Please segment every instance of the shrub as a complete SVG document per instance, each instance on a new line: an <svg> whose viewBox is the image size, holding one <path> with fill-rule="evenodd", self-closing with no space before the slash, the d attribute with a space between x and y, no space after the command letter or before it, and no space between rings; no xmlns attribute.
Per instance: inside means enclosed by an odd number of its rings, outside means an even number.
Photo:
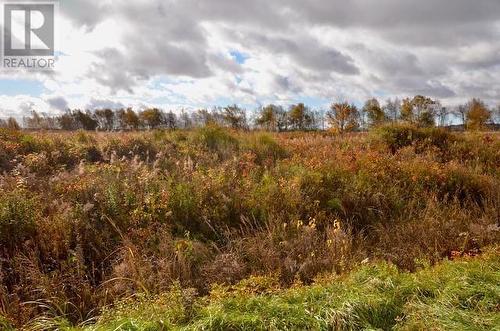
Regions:
<svg viewBox="0 0 500 331"><path fill-rule="evenodd" d="M152 161L156 155L158 151L154 143L149 140L142 137L134 137L130 138L127 138L123 140L111 139L103 148L103 152L110 157L114 154L117 158L125 158L132 159L137 156L138 156L140 160L145 161L147 160Z"/></svg>
<svg viewBox="0 0 500 331"><path fill-rule="evenodd" d="M194 141L199 144L211 151L216 152L221 156L225 155L230 151L234 150L238 148L239 144L238 140L234 137L226 130L220 127L210 125L197 130L194 137Z"/></svg>
<svg viewBox="0 0 500 331"><path fill-rule="evenodd" d="M247 143L247 147L257 156L257 162L261 163L268 160L273 162L286 156L287 154L284 148L277 143L270 134L258 134L254 136L251 136Z"/></svg>
<svg viewBox="0 0 500 331"><path fill-rule="evenodd" d="M39 216L40 207L39 202L36 196L31 196L23 190L15 190L15 191L4 193L0 193L0 244L5 247L12 249L27 240L33 238L36 232L36 222Z"/></svg>
<svg viewBox="0 0 500 331"><path fill-rule="evenodd" d="M377 136L386 144L391 151L393 153L402 148L408 146L415 146L416 153L424 151L431 147L435 147L444 152L451 144L457 140L456 136L441 128L419 128L409 125L389 125L380 127L375 131Z"/></svg>

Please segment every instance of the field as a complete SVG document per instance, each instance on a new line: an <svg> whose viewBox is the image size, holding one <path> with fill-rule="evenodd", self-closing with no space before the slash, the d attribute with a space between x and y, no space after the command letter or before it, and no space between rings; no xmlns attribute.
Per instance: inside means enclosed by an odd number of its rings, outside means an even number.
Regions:
<svg viewBox="0 0 500 331"><path fill-rule="evenodd" d="M500 135L496 133L451 133L438 128L420 129L408 125L383 126L368 133L331 134L327 132L269 133L231 130L213 126L189 130L155 130L139 132L52 132L0 131L0 325L1 329L56 330L153 330L186 329L253 330L264 329L385 329L490 330L500 326Z"/></svg>

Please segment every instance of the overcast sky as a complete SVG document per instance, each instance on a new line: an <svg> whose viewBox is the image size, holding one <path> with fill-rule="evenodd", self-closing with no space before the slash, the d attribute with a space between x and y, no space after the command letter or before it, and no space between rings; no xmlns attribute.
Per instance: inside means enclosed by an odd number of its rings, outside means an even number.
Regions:
<svg viewBox="0 0 500 331"><path fill-rule="evenodd" d="M56 112L69 107L87 108L132 106L137 107L156 106L166 109L194 108L236 103L251 109L269 103L290 104L302 101L314 108L325 107L333 101L344 100L360 103L371 97L384 99L422 94L440 99L444 104L452 105L477 96L494 106L500 102L500 0L209 0L65 0L60 2L60 10L56 22L59 34L59 55L54 73L0 73L0 116L21 116L33 109L46 112Z"/></svg>

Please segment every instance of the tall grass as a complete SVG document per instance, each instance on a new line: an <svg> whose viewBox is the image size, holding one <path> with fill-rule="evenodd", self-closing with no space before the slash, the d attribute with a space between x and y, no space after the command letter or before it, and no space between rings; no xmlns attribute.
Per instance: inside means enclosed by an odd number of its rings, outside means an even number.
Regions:
<svg viewBox="0 0 500 331"><path fill-rule="evenodd" d="M401 270L415 271L424 265L437 263L444 258L481 254L482 248L499 242L500 178L500 140L498 135L484 134L464 135L407 127L380 128L378 133L338 136L316 133L292 133L278 134L228 131L215 126L191 131L157 131L137 133L36 133L0 131L0 313L16 327L59 318L69 325L78 325L99 316L104 308L124 298L141 295L147 299L171 291L173 283L186 300L211 293L213 284L231 286L247 279L255 280L272 274L276 287L284 288L310 284L321 274L345 275L368 259L389 261ZM192 312L188 311L178 320L188 320ZM388 309L387 317L400 313Z"/></svg>

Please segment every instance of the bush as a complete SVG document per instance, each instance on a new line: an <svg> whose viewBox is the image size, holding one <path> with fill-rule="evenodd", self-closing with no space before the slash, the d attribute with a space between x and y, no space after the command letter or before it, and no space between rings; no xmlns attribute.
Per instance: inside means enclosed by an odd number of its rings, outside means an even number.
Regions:
<svg viewBox="0 0 500 331"><path fill-rule="evenodd" d="M194 141L199 144L211 151L216 152L221 156L222 156L233 150L237 149L239 147L239 143L237 139L230 134L227 130L217 126L208 126L197 130L194 137Z"/></svg>
<svg viewBox="0 0 500 331"><path fill-rule="evenodd" d="M115 139L111 139L103 148L103 152L110 157L114 154L118 159L125 158L132 159L137 156L140 160L145 161L153 161L158 151L154 143L149 140L142 137L134 137L121 140Z"/></svg>
<svg viewBox="0 0 500 331"><path fill-rule="evenodd" d="M435 147L442 151L446 151L458 138L453 134L448 132L444 129L440 128L419 128L409 125L389 125L377 128L376 134L388 147L391 151L393 153L402 148L408 146L414 146L417 153L427 150L431 147Z"/></svg>
<svg viewBox="0 0 500 331"><path fill-rule="evenodd" d="M20 245L25 241L32 238L36 232L36 222L39 216L40 208L39 202L37 198L29 195L28 193L22 190L17 190L7 193L0 193L0 244L5 247L9 248L11 250Z"/></svg>
<svg viewBox="0 0 500 331"><path fill-rule="evenodd" d="M254 136L251 136L247 144L247 148L253 152L257 157L256 161L260 163L267 161L275 162L277 160L285 157L287 154L284 148L277 143L270 134L258 134Z"/></svg>

